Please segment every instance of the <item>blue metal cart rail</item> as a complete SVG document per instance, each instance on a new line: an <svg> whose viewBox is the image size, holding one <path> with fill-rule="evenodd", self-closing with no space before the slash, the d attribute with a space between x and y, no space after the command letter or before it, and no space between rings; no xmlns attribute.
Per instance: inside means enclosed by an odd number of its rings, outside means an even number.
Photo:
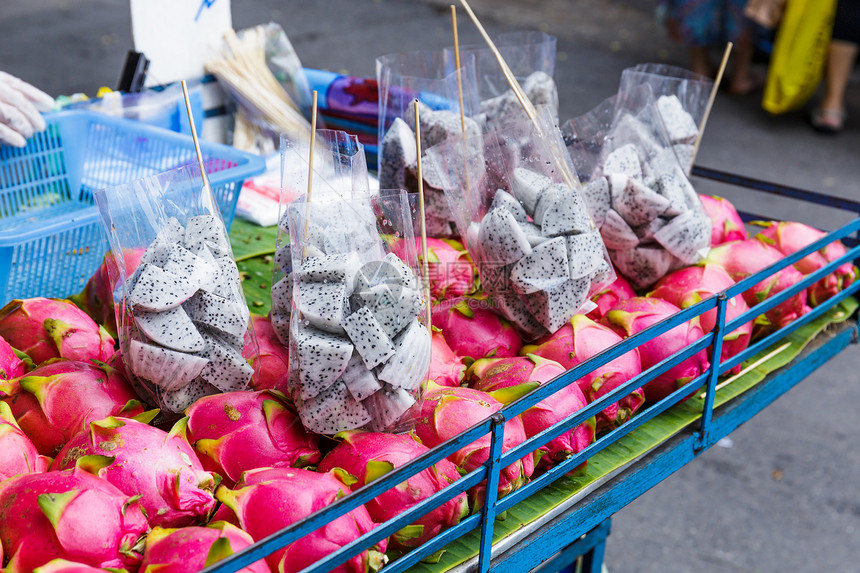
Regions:
<svg viewBox="0 0 860 573"><path fill-rule="evenodd" d="M481 467L304 570L312 573L330 570L438 506L486 479L487 483L483 509L383 568L392 573L404 571L475 528L481 532L478 557L455 569L471 571L525 571L540 567L541 571L563 570L582 554L584 571L599 571L611 515L706 450L857 339L857 323L848 320L819 335L794 361L773 373L746 392L715 409L714 402L718 377L806 324L818 318L860 289L859 281L785 327L755 342L745 351L720 363L723 333L730 332L813 284L846 262L860 259L857 237L860 230L860 217L803 249L717 295L684 310L627 339L542 386L454 438L322 510L204 570L208 573L227 573L241 569L370 500L482 436L492 435L490 459ZM589 372L628 352L634 347L712 309L717 309L717 323L713 331L562 421L503 453L504 423ZM493 544L493 533L497 516L553 482L627 434L653 419L701 388L706 392L699 421L613 474L580 491L537 523ZM710 368L704 373L602 437L583 450L503 498L497 499L497 486L501 469L579 424L687 358L709 347ZM837 239L851 247L845 255L731 321L726 321L726 302L766 278ZM860 203L708 169L696 167L693 175L759 191L832 207L860 215Z"/></svg>

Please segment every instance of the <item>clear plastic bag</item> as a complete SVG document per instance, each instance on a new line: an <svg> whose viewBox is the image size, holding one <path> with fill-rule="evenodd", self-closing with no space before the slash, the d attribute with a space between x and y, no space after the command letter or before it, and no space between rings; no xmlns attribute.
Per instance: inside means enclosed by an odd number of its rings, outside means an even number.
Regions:
<svg viewBox="0 0 860 573"><path fill-rule="evenodd" d="M405 191L399 190L373 197L306 203L303 198L293 203L287 211L292 249L293 271L292 314L290 328L290 392L304 426L308 430L325 435L364 427L372 431L407 430L429 370L431 337L427 325L427 303L417 267L413 222L416 217L415 203ZM398 250L405 260L392 252L391 241L405 241L407 248Z"/></svg>
<svg viewBox="0 0 860 573"><path fill-rule="evenodd" d="M645 63L623 70L618 93L622 100L628 92L642 85L650 86L665 126L667 137L673 146L685 173L689 174L692 164L692 152L713 86L712 80L688 70L670 65L653 63Z"/></svg>
<svg viewBox="0 0 860 573"><path fill-rule="evenodd" d="M554 332L578 312L587 312L592 308L588 297L616 278L596 225L590 216L578 182L566 158L560 136L548 109L539 111L539 128L525 118L507 121L502 131L464 139L453 139L427 152L442 180L463 240L479 270L482 285L494 307L520 329L524 337L533 339L547 332Z"/></svg>
<svg viewBox="0 0 860 573"><path fill-rule="evenodd" d="M710 222L695 191L680 164L665 129L660 112L649 85L640 85L605 101L589 113L566 122L562 127L571 157L579 170L588 181L583 188L592 216L599 228L615 269L639 289L647 288L670 271L697 262L706 255L710 244Z"/></svg>
<svg viewBox="0 0 860 573"><path fill-rule="evenodd" d="M292 307L292 265L287 208L294 198L306 195L308 186L310 142L297 142L287 135L281 137L281 193L278 218L279 226L276 240L275 261L273 272L271 297L272 303L270 317L273 328L282 344L289 345L290 319ZM312 195L314 204L326 204L330 202L370 196L368 173L364 151L356 136L333 130L318 130L315 137L314 172Z"/></svg>
<svg viewBox="0 0 860 573"><path fill-rule="evenodd" d="M121 185L96 191L94 196L111 245L111 254L120 273L114 293L119 339L126 370L142 398L158 406L166 418L178 416L185 408L202 396L246 388L254 371L242 353L246 345L252 345L253 354L257 354L257 342L249 322L250 315L226 229L210 189L203 186L198 166L187 166ZM145 249L137 269L126 279L124 252L130 249Z"/></svg>
<svg viewBox="0 0 860 573"><path fill-rule="evenodd" d="M451 135L460 135L464 128L469 134L478 135L481 129L471 118L477 109L474 56L467 54L462 58L460 72L463 89L463 110L465 119L461 121L457 72L453 52L439 52L412 52L387 55L377 59L377 74L379 90L379 183L381 189L405 189L411 192L418 192L414 113L413 103L416 98L420 102L421 144L423 151L444 141ZM451 237L456 235L456 229L442 191L431 171L424 171L425 208L428 234L435 237Z"/></svg>

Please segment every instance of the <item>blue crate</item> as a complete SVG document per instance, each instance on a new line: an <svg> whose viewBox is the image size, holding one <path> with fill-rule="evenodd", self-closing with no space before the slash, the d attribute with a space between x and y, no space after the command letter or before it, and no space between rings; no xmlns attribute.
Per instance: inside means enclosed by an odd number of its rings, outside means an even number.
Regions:
<svg viewBox="0 0 860 573"><path fill-rule="evenodd" d="M0 304L12 299L36 296L65 297L81 290L100 263L108 246L93 199L93 191L146 177L184 165L197 163L192 139L188 136L133 121L85 111L68 111L46 116L47 131L34 135L22 149L0 145ZM266 164L262 158L220 144L201 142L201 148L215 198L228 229L232 222L239 193L245 179L263 172Z"/></svg>

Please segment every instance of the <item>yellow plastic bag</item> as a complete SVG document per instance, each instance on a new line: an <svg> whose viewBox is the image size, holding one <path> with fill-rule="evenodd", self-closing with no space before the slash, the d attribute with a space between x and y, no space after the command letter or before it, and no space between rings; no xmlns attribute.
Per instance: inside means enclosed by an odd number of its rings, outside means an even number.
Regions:
<svg viewBox="0 0 860 573"><path fill-rule="evenodd" d="M762 104L765 110L774 114L784 113L801 107L814 93L822 78L827 57L836 7L836 0L788 0L772 53Z"/></svg>

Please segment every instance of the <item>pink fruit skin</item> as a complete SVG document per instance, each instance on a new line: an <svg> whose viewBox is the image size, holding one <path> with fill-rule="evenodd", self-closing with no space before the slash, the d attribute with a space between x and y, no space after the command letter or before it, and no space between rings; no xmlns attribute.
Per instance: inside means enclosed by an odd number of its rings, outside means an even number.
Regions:
<svg viewBox="0 0 860 573"><path fill-rule="evenodd" d="M55 559L33 570L33 573L104 573L105 569L63 559Z"/></svg>
<svg viewBox="0 0 860 573"><path fill-rule="evenodd" d="M118 280L120 272L116 267L116 263L114 257L108 254L81 292L70 298L77 306L83 310L98 324L102 325L112 337L117 337L117 327L113 297L114 288ZM124 249L123 254L126 277L130 276L139 266L141 258L145 252L145 248Z"/></svg>
<svg viewBox="0 0 860 573"><path fill-rule="evenodd" d="M534 355L519 357L477 360L469 369L467 376L470 387L487 393L529 382L545 383L564 373L566 369L556 362ZM530 438L586 406L586 398L577 384L569 384L545 400L541 401L521 414L526 436ZM581 451L595 440L595 421L591 418L581 424L541 446L536 453L539 468L545 470ZM577 468L585 470L586 461Z"/></svg>
<svg viewBox="0 0 860 573"><path fill-rule="evenodd" d="M106 365L97 366L91 363L66 360L59 360L40 366L18 381L21 390L5 399L22 430L32 440L40 454L53 457L70 438L87 427L89 423L111 415L136 416L144 411L127 381L118 370Z"/></svg>
<svg viewBox="0 0 860 573"><path fill-rule="evenodd" d="M710 264L701 266L687 267L674 272L661 279L647 296L662 299L684 309L721 292L736 283L721 266ZM732 357L749 347L754 322L750 321L724 336L721 354L721 362ZM728 322L750 309L740 294L727 301L726 316ZM699 316L699 321L704 333L710 333L716 325L717 311L713 309ZM738 373L743 367L739 363L731 372Z"/></svg>
<svg viewBox="0 0 860 573"><path fill-rule="evenodd" d="M13 300L0 310L0 335L12 346L25 353L38 365L50 359L59 357L71 360L91 360L106 361L114 354L114 340L104 329L99 327L87 314L70 302L56 299L38 298L32 298L23 300Z"/></svg>
<svg viewBox="0 0 860 573"><path fill-rule="evenodd" d="M407 435L399 435L384 433L345 432L337 436L343 439L319 464L318 471L326 472L339 468L354 476L357 481L349 486L355 490L427 452L428 448ZM381 494L365 505L373 521L380 523L392 518L460 478L457 468L446 458L431 467L420 472L403 483ZM406 550L421 545L445 529L455 525L468 513L468 501L464 492L421 517L412 524L422 527L420 534L412 535L403 530L392 535L389 541L392 547Z"/></svg>
<svg viewBox="0 0 860 573"><path fill-rule="evenodd" d="M625 301L621 301L602 319L602 323L616 331L621 336L628 337L680 311L678 307L661 299L642 297L636 297ZM643 371L653 366L704 335L697 319L693 319L637 346ZM643 387L646 399L651 402L655 402L669 395L683 385L706 371L709 365L706 352L702 350L647 383Z"/></svg>
<svg viewBox="0 0 860 573"><path fill-rule="evenodd" d="M27 572L56 558L61 558L96 567L124 568L135 572L140 562L140 555L133 550L139 539L149 528L139 502L106 481L79 469L19 475L0 484L0 537L8 562L4 572Z"/></svg>
<svg viewBox="0 0 860 573"><path fill-rule="evenodd" d="M51 459L40 456L32 442L19 427L6 403L0 401L0 482L17 474L45 472Z"/></svg>
<svg viewBox="0 0 860 573"><path fill-rule="evenodd" d="M440 300L455 298L474 293L477 289L477 271L470 258L468 252L461 243L453 240L427 237L428 259L428 275L430 286L431 299ZM402 239L392 243L392 251L403 260L407 260L405 249L406 244ZM422 244L420 238L416 238L416 254L422 258Z"/></svg>
<svg viewBox="0 0 860 573"><path fill-rule="evenodd" d="M229 545L228 556L254 544L251 536L234 525L226 522L213 522L204 527L186 527L178 529L153 528L147 536L143 562L140 568L140 573L186 573L190 571L199 571L205 568L212 545L219 539L226 539ZM271 569L262 559L240 570L240 573L271 573Z"/></svg>
<svg viewBox="0 0 860 573"><path fill-rule="evenodd" d="M26 373L26 365L15 353L11 345L2 338L0 338L0 379L5 380L10 380L22 376Z"/></svg>
<svg viewBox="0 0 860 573"><path fill-rule="evenodd" d="M187 422L186 437L196 450L203 465L207 470L217 472L224 480L224 485L231 486L237 482L244 471L264 467L284 467L316 465L320 458L317 434L306 433L299 419L288 407L283 395L274 391L238 391L209 396L199 399L186 410Z"/></svg>
<svg viewBox="0 0 860 573"><path fill-rule="evenodd" d="M254 390L275 389L287 391L286 385L289 361L289 350L281 344L273 329L270 320L266 317L252 314L251 319L258 346L258 352L256 352L251 339L250 329L246 332L242 354L255 370L251 378L250 385Z"/></svg>
<svg viewBox="0 0 860 573"><path fill-rule="evenodd" d="M225 504L215 517L227 512L233 513L240 526L257 542L269 535L329 505L350 491L333 473L319 473L297 468L262 468L247 472L232 491L222 485L216 492L216 497ZM323 526L318 530L269 555L266 560L272 571L295 573L311 565L377 526L363 505ZM381 566L381 556L388 543L383 539L370 551L364 551L331 571L341 573L366 573L370 565Z"/></svg>
<svg viewBox="0 0 860 573"><path fill-rule="evenodd" d="M619 301L635 297L636 294L629 282L621 276L619 274L615 281L601 291L594 295L591 300L598 306L586 315L593 321L598 321Z"/></svg>
<svg viewBox="0 0 860 573"><path fill-rule="evenodd" d="M768 267L783 258L783 253L756 238L744 240L726 243L712 249L705 261L717 264L723 267L732 279L737 282ZM760 302L792 286L802 279L802 273L793 267L789 266L768 277L743 293L744 300L751 308ZM779 328L789 323L810 310L807 304L807 291L802 291L765 313L767 323L765 326Z"/></svg>
<svg viewBox="0 0 860 573"><path fill-rule="evenodd" d="M481 422L502 408L503 404L488 394L471 388L431 388L425 395L413 432L423 445L432 448L466 430L475 424ZM489 459L491 436L485 435L447 457L462 473L472 472ZM498 497L503 496L527 483L534 470L534 457L530 454L500 470ZM503 449L506 451L524 441L526 437L524 426L519 416L505 422ZM470 505L477 508L483 505L486 482L482 482L469 490Z"/></svg>
<svg viewBox="0 0 860 573"><path fill-rule="evenodd" d="M514 326L487 308L481 300L467 297L462 297L443 301L432 308L432 325L441 330L450 348L461 358L470 358L475 360L487 357L505 357L516 356L521 349L522 341Z"/></svg>
<svg viewBox="0 0 860 573"><path fill-rule="evenodd" d="M523 353L531 353L558 362L564 369L570 369L596 355L621 341L622 337L611 329L583 315L575 315L570 321L556 332L540 341L537 345L523 347ZM598 368L577 380L577 384L589 403L594 401L641 373L641 362L637 349L633 350ZM637 388L617 402L606 407L596 417L596 429L598 433L614 428L626 421L643 405L645 398L642 388Z"/></svg>
<svg viewBox="0 0 860 573"><path fill-rule="evenodd" d="M716 246L731 241L748 239L748 234L742 220L733 204L725 198L699 194L699 198L705 210L712 222L711 245Z"/></svg>
<svg viewBox="0 0 860 573"><path fill-rule="evenodd" d="M780 251L785 257L824 237L827 233L798 222L770 222L762 223L765 227L756 238ZM852 284L857 278L858 270L848 261L834 271L808 288L808 302L813 306L817 306ZM845 255L848 251L840 241L834 241L823 248L810 254L796 262L793 266L804 275L808 275Z"/></svg>
<svg viewBox="0 0 860 573"><path fill-rule="evenodd" d="M110 417L90 424L89 428L73 437L55 457L51 470L61 470L74 467L80 459L87 469L129 495L141 495L141 502L152 526L179 527L205 522L215 507L214 491L217 483L212 474L204 470L194 451L183 438L184 423L178 423L170 433L133 419ZM114 459L94 463L81 460L85 456L104 456Z"/></svg>
<svg viewBox="0 0 860 573"><path fill-rule="evenodd" d="M461 359L448 345L443 335L439 332L433 332L431 339L431 358L428 379L441 386L458 387L465 376L466 366Z"/></svg>

